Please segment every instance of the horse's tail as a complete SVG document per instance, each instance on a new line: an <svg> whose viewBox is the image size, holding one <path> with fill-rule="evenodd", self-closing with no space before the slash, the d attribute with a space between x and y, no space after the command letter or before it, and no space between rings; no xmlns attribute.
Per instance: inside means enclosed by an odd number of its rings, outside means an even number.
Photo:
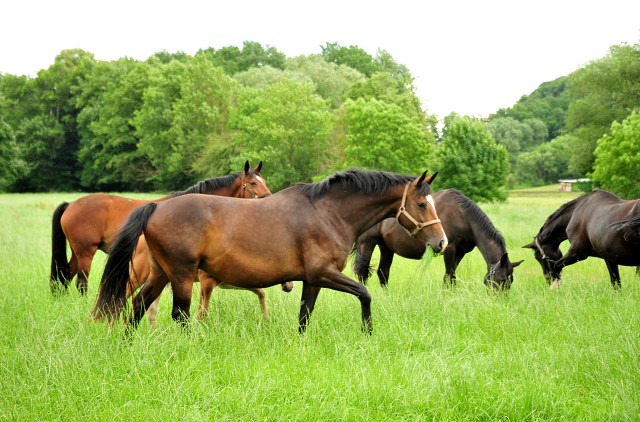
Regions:
<svg viewBox="0 0 640 422"><path fill-rule="evenodd" d="M353 271L356 275L361 283L366 284L367 279L371 276L372 272L372 268L370 265L371 256L366 257L362 253L362 246L360 238L357 238L351 253L355 255L355 258L353 262Z"/></svg>
<svg viewBox="0 0 640 422"><path fill-rule="evenodd" d="M130 282L130 264L139 238L147 224L150 217L156 208L157 204L152 202L137 208L131 213L125 224L118 233L115 240L110 249L103 275L101 279L97 301L91 313L93 319L100 320L107 316L110 321L117 319L126 302L127 286Z"/></svg>
<svg viewBox="0 0 640 422"><path fill-rule="evenodd" d="M53 294L62 286L66 288L70 280L70 269L66 251L67 241L61 225L61 217L69 205L69 202L63 202L54 211L52 219L52 253L51 262L50 285Z"/></svg>
<svg viewBox="0 0 640 422"><path fill-rule="evenodd" d="M627 240L633 234L640 235L640 215L632 218L612 223L608 226L614 230L623 230L625 231L624 235L624 239Z"/></svg>

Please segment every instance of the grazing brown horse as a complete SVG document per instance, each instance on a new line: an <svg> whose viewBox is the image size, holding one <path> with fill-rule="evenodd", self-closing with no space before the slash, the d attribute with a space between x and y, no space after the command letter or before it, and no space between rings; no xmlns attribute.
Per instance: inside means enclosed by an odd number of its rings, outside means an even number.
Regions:
<svg viewBox="0 0 640 422"><path fill-rule="evenodd" d="M299 317L299 332L304 331L322 287L354 294L361 301L362 321L368 333L372 331L370 305L371 297L366 288L343 274L349 253L356 238L367 229L383 219L395 215L401 225L438 252L446 247L447 242L431 197L430 183L436 174L426 178L426 172L419 177L375 171L351 170L336 173L319 183L295 185L260 201L242 201L231 198L197 195L186 195L158 203L151 203L135 210L121 230L111 250L101 282L99 297L92 312L95 319L116 317L124 305L129 275L129 263L140 234L144 232L150 254L151 273L141 290L132 300L132 311L128 322L129 329L136 326L148 307L169 282L173 292L173 318L184 325L189 318L193 279L198 269L202 269L221 282L238 287L249 288L268 287L288 281L302 280L302 299Z"/></svg>
<svg viewBox="0 0 640 422"><path fill-rule="evenodd" d="M563 267L585 259L591 256L601 258L606 262L613 288L619 288L621 284L618 265L631 266L640 266L640 238L637 231L637 222L640 218L640 200L623 200L611 193L603 190L595 190L563 205L549 216L532 242L522 247L533 249L535 257L542 267L545 278L554 290L560 285L560 277ZM569 240L571 245L564 257L558 246L563 240Z"/></svg>
<svg viewBox="0 0 640 422"><path fill-rule="evenodd" d="M52 222L52 253L50 283L51 290L54 294L62 287L66 288L77 273L76 286L82 294L86 294L90 269L94 255L99 248L107 254L117 232L122 226L131 212L136 208L151 202L162 202L171 198L191 193L237 197L238 198L262 197L271 194L260 174L262 162L252 170L247 160L244 167L244 171L221 177L207 179L184 191L176 192L153 201L132 199L101 193L91 194L80 198L70 203L64 202L58 206L54 212ZM67 262L66 245L68 240L71 250L71 259Z"/></svg>
<svg viewBox="0 0 640 422"><path fill-rule="evenodd" d="M513 280L513 269L524 261L510 262L508 256L503 236L498 232L486 214L470 199L455 189L446 189L433 195L444 230L447 236L448 246L444 252L445 272L444 281L454 284L456 279L455 270L463 257L477 246L487 264L487 271L483 282L488 286L501 289L509 289ZM370 261L374 249L377 245L381 254L377 274L381 285L386 286L389 280L389 274L394 254L411 259L420 259L426 250L426 244L409 237L394 219L386 219L368 230L358 238L355 248L354 272L361 282L365 283L370 274Z"/></svg>

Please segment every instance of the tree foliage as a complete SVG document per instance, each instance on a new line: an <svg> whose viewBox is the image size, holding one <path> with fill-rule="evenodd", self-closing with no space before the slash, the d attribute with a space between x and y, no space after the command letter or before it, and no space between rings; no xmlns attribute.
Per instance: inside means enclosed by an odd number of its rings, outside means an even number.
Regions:
<svg viewBox="0 0 640 422"><path fill-rule="evenodd" d="M595 185L602 188L613 192L625 198L632 199L640 198L640 141L640 115L637 111L628 116L622 123L614 122L611 128L611 133L605 135L597 141L597 146L594 153L595 157L594 171L591 176Z"/></svg>
<svg viewBox="0 0 640 422"><path fill-rule="evenodd" d="M410 117L404 114L401 108L393 104L389 104L373 99L366 100L361 98L355 101L351 100L346 102L344 107L345 145L344 152L345 166L355 166L404 173L417 174L425 170L427 163L431 158L435 141L434 137L422 130L420 120L415 116Z"/></svg>
<svg viewBox="0 0 640 422"><path fill-rule="evenodd" d="M510 169L507 151L502 145L498 145L486 129L481 121L468 117L450 116L448 122L443 139L436 148L436 167L440 174L435 182L438 189L449 188L456 188L475 201L500 201L506 199L506 180Z"/></svg>
<svg viewBox="0 0 640 422"><path fill-rule="evenodd" d="M312 84L290 79L284 78L282 80L261 90L248 88L242 91L238 100L238 108L232 119L231 127L235 130L234 143L242 146L242 154L230 160L237 169L247 158L252 163L262 161L266 164L263 173L267 176L271 190L278 190L292 185L298 182L310 182L313 176L320 172L327 153L328 137L333 121L328 102L316 94Z"/></svg>

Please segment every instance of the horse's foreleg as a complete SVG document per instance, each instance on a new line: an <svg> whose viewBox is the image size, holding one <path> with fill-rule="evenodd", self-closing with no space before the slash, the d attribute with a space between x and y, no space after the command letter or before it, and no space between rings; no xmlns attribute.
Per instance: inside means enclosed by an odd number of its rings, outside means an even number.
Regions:
<svg viewBox="0 0 640 422"><path fill-rule="evenodd" d="M340 291L352 294L360 300L362 311L362 320L365 331L370 334L372 332L371 311L370 305L371 303L371 297L366 287L361 284L356 282L345 275L337 269L329 269L320 276L311 280L314 286L330 288L334 290ZM304 300L304 287L303 288L303 302Z"/></svg>
<svg viewBox="0 0 640 422"><path fill-rule="evenodd" d="M559 286L560 282L560 275L564 267L568 266L585 259L588 257L588 254L583 252L582 250L577 247L573 247L581 241L576 240L569 249L565 255L554 263L551 269L553 280L550 287L553 290L557 290Z"/></svg>
<svg viewBox="0 0 640 422"><path fill-rule="evenodd" d="M443 281L445 285L450 287L455 286L456 282L456 277L455 272L458 264L460 260L456 259L456 250L455 245L449 244L443 253L444 262L445 266L445 275Z"/></svg>
<svg viewBox="0 0 640 422"><path fill-rule="evenodd" d="M205 271L199 269L198 273L198 277L200 281L200 298L198 310L196 316L197 320L203 320L207 318L212 292L219 284L216 280Z"/></svg>
<svg viewBox="0 0 640 422"><path fill-rule="evenodd" d="M390 268L392 264L394 256L394 253L387 245L382 242L378 243L380 254L380 260L378 268L377 273L381 286L387 287L389 279L390 272Z"/></svg>
<svg viewBox="0 0 640 422"><path fill-rule="evenodd" d="M609 273L611 281L611 283L614 289L619 289L621 286L621 280L620 278L618 265L607 260L605 260Z"/></svg>
<svg viewBox="0 0 640 422"><path fill-rule="evenodd" d="M301 305L299 317L299 331L302 335L306 329L308 322L310 316L314 308L317 297L320 291L320 287L310 285L306 282L303 282L303 285L301 301Z"/></svg>

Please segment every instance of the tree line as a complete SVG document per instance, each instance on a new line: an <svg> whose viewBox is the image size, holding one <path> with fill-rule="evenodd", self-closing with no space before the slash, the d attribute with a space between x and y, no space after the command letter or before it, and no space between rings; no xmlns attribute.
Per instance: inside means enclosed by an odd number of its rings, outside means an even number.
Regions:
<svg viewBox="0 0 640 422"><path fill-rule="evenodd" d="M356 46L326 43L319 54L289 58L275 48L247 41L240 47L207 48L194 54L158 52L142 62L125 57L114 61L96 61L92 53L77 49L61 51L51 66L32 77L0 74L0 191L119 191L180 190L202 179L238 171L246 160L265 163L263 171L273 192L296 183L317 180L336 170L352 166L415 174L427 168L441 173L436 187L456 187L477 201L505 199L507 185L552 182L560 176L593 172L595 140L611 132L612 122L628 116L639 100L631 95L638 79L623 81L630 94L615 112L596 116L578 112L598 104L604 108L612 81L596 84L595 75L618 69L625 78L638 60L638 46L615 46L609 55L564 78L544 84L509 109L500 110L485 121L465 116L447 115L441 134L436 130L437 118L424 110L417 96L410 71L382 49L373 56ZM556 149L572 151L574 139L584 140L583 132L589 134L591 164L577 160L574 153L559 154ZM615 62L606 67L601 62Z"/></svg>

